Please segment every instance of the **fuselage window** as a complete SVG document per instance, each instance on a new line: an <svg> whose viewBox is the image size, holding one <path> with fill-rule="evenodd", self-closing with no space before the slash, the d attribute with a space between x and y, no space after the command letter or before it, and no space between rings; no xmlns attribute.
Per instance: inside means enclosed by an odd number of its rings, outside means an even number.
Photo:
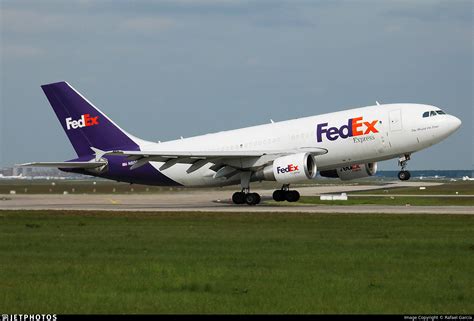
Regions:
<svg viewBox="0 0 474 321"><path fill-rule="evenodd" d="M428 111L426 112L423 113L423 118L429 117L429 112Z"/></svg>

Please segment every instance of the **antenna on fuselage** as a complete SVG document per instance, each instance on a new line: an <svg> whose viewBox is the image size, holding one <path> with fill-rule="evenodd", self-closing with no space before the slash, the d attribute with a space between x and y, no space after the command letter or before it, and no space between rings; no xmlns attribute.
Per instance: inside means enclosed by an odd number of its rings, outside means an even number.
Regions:
<svg viewBox="0 0 474 321"><path fill-rule="evenodd" d="M376 102L376 105L379 106L380 106L380 104L377 100Z"/></svg>

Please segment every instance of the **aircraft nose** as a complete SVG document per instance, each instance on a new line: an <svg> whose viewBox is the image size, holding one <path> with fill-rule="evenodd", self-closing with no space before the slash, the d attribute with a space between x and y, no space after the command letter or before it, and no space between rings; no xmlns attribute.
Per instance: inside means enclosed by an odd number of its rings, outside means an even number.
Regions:
<svg viewBox="0 0 474 321"><path fill-rule="evenodd" d="M461 126L462 122L459 118L456 117L451 115L450 118L449 123L450 121L450 127L451 127L453 132L457 130Z"/></svg>

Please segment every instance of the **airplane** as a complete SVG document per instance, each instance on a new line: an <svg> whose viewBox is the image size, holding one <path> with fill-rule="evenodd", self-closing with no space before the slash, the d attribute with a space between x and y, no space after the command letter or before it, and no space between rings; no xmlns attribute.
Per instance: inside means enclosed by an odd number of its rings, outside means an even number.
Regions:
<svg viewBox="0 0 474 321"><path fill-rule="evenodd" d="M296 119L225 131L164 142L152 142L135 137L122 129L69 84L63 81L41 86L75 151L78 157L64 162L34 162L20 165L56 167L61 170L125 182L151 185L204 187L215 186L240 185L240 190L231 195L233 203L255 205L261 202L260 194L250 192L250 183L258 181L275 181L283 187L274 191L272 196L275 201L297 202L300 197L298 191L290 189L290 184L314 181L319 171L320 176L348 180L376 175L378 161L396 158L401 169L397 176L401 180L408 180L411 173L405 169L413 153L434 145L454 133L461 125L461 120L432 105L404 103L380 104Z"/></svg>

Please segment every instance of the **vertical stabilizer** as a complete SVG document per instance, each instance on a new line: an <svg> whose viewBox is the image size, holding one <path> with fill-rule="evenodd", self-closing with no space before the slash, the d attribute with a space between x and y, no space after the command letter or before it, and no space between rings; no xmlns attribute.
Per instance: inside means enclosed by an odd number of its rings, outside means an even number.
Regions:
<svg viewBox="0 0 474 321"><path fill-rule="evenodd" d="M66 82L59 82L41 86L78 156L92 155L95 152L90 148L93 147L103 150L123 149L130 150L139 150L138 143L140 140L125 132L109 118Z"/></svg>

